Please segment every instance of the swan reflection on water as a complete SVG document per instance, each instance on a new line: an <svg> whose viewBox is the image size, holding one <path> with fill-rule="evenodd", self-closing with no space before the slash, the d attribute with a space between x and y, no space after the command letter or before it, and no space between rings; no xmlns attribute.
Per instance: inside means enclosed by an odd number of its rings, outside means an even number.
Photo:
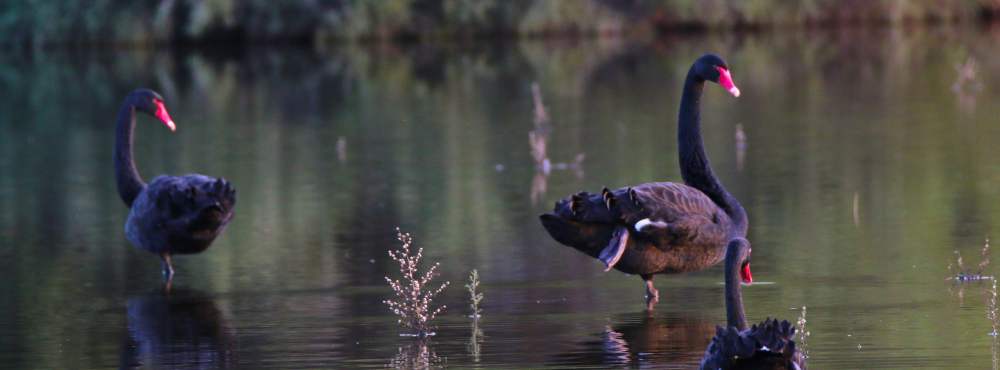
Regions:
<svg viewBox="0 0 1000 370"><path fill-rule="evenodd" d="M235 357L236 343L234 331L226 325L227 316L207 294L192 290L175 289L170 292L159 292L131 297L127 303L127 316L128 334L122 346L121 368L151 367L155 368L181 366L188 368L235 368Z"/></svg>
<svg viewBox="0 0 1000 370"><path fill-rule="evenodd" d="M704 349L715 330L715 323L710 320L692 317L656 317L653 312L644 311L619 316L594 338L578 343L582 348L572 353L559 355L559 364L598 364L647 368L696 368L702 357Z"/></svg>

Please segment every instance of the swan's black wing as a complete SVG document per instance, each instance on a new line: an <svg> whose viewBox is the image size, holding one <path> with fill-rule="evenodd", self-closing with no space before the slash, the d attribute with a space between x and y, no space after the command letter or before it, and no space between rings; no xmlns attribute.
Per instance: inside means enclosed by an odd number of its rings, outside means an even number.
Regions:
<svg viewBox="0 0 1000 370"><path fill-rule="evenodd" d="M541 216L542 223L552 237L561 243L578 249L596 257L609 245L613 236L621 232L620 226L631 232L631 236L665 250L677 245L699 245L710 246L725 245L731 225L730 217L701 191L686 185L668 182L656 182L595 193L581 192L557 202L552 212ZM644 230L636 230L636 224L646 219Z"/></svg>
<svg viewBox="0 0 1000 370"><path fill-rule="evenodd" d="M779 321L775 319L768 319L742 332L733 327L724 329L718 326L716 335L712 339L707 349L699 369L707 370L728 369L805 369L805 363L801 353L797 350L794 340L795 327L786 321Z"/></svg>
<svg viewBox="0 0 1000 370"><path fill-rule="evenodd" d="M638 236L650 239L659 247L664 248L678 244L715 245L724 245L727 240L731 221L728 215L707 196L697 189L686 185L668 182L645 183L625 190L627 201L617 201L622 220L635 228L637 224L646 220L645 226Z"/></svg>
<svg viewBox="0 0 1000 370"><path fill-rule="evenodd" d="M232 217L236 199L236 191L228 181L201 175L186 175L184 176L160 176L147 185L133 203L126 229L126 234L130 241L143 249L158 253L164 252L175 253L195 253L205 249L221 232Z"/></svg>

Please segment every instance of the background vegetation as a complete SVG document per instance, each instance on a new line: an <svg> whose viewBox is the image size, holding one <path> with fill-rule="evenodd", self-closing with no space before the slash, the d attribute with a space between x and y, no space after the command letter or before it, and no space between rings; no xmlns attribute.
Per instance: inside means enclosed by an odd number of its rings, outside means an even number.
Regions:
<svg viewBox="0 0 1000 370"><path fill-rule="evenodd" d="M844 24L972 21L993 16L1000 10L1000 0L808 0L792 2L777 0L591 0L569 1L517 0L452 1L448 0L311 0L289 1L252 0L131 0L56 1L17 0L0 2L0 33L7 44L26 45L105 43L130 44L230 41L285 41L322 42L334 40L460 38L621 33L642 34L691 29L744 27L751 28Z"/></svg>

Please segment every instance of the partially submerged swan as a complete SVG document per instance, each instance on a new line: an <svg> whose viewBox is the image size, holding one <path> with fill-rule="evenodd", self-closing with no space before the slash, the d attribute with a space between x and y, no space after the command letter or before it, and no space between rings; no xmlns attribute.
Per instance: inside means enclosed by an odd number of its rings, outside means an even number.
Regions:
<svg viewBox="0 0 1000 370"><path fill-rule="evenodd" d="M718 327L705 353L700 368L704 370L757 369L805 369L805 358L797 348L794 340L795 326L788 322L769 318L748 328L742 302L741 281L748 283L752 282L752 277L743 272L749 270L750 243L745 238L734 238L728 245L725 260L725 300L727 316L727 328Z"/></svg>

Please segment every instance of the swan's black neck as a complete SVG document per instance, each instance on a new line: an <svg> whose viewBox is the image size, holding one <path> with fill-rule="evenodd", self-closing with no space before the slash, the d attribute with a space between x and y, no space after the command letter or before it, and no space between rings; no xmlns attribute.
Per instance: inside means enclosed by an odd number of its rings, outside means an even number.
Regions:
<svg viewBox="0 0 1000 370"><path fill-rule="evenodd" d="M738 236L745 236L747 227L747 219L745 211L741 204L722 185L715 176L711 167L703 142L700 125L700 101L704 88L705 80L698 76L695 70L695 65L691 67L685 81L681 102L678 120L678 136L679 158L682 177L685 183L703 192L728 214L737 227Z"/></svg>
<svg viewBox="0 0 1000 370"><path fill-rule="evenodd" d="M135 125L135 107L127 100L118 113L116 129L116 141L114 149L114 160L116 181L119 195L126 205L131 207L134 200L146 185L139 174L134 161L132 152L133 140L133 132Z"/></svg>
<svg viewBox="0 0 1000 370"><path fill-rule="evenodd" d="M725 263L725 299L727 319L727 325L742 330L748 329L745 313L742 301L740 272L741 264L739 257L741 253L740 248L742 248L740 239L735 239L730 241L727 249Z"/></svg>

